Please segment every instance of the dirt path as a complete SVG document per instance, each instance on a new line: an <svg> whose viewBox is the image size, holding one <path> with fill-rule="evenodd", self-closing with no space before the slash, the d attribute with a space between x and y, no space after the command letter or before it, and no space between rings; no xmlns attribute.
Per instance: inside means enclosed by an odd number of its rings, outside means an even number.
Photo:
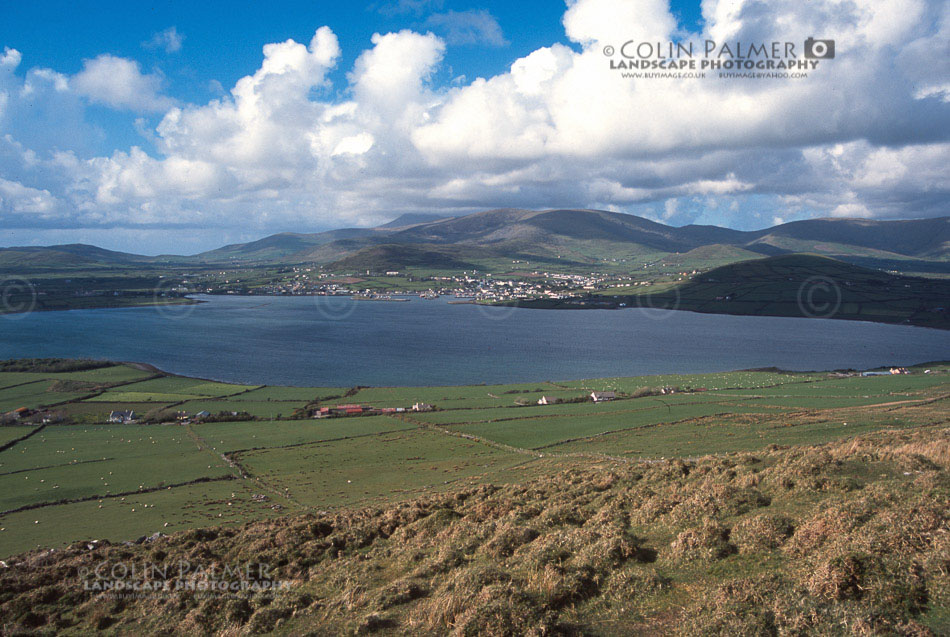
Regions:
<svg viewBox="0 0 950 637"><path fill-rule="evenodd" d="M230 454L223 452L218 452L189 425L183 425L187 434L195 443L199 449L219 458L229 466L236 478L253 481L261 489L278 498L286 501L301 509L308 509L313 508L302 504L291 497L289 493L269 484L259 477L252 474Z"/></svg>

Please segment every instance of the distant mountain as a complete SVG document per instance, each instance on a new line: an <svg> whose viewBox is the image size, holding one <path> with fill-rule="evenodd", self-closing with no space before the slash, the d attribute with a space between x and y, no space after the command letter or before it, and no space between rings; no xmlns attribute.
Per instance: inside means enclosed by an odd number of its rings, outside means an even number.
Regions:
<svg viewBox="0 0 950 637"><path fill-rule="evenodd" d="M280 233L247 243L229 245L210 251L198 254L190 258L203 262L252 261L269 261L278 262L293 259L294 255L300 254L315 247L349 237L360 237L368 231L358 229L342 229L327 232L312 234Z"/></svg>
<svg viewBox="0 0 950 637"><path fill-rule="evenodd" d="M692 225L676 228L631 215L593 210L558 210L532 211L513 209L501 209L416 224L394 231L383 239L378 233L352 237L350 241L325 243L320 249L298 254L293 258L307 257L317 262L335 262L334 252L348 253L376 243L475 246L490 248L501 258L519 259L529 257L542 261L562 259L591 264L609 260L646 260L667 255L675 261L677 253L689 255L684 262L711 265L743 260L755 256L806 252L848 259L871 259L890 264L904 260L950 260L950 218L903 221L876 221L849 219L824 219L795 222L759 231L740 231L717 227ZM703 262L704 251L710 258Z"/></svg>
<svg viewBox="0 0 950 637"><path fill-rule="evenodd" d="M797 252L835 253L841 246L852 249L858 248L883 254L942 259L950 257L950 216L932 219L885 221L877 221L861 219L818 219L792 222L754 233L758 235L750 245L767 244Z"/></svg>
<svg viewBox="0 0 950 637"><path fill-rule="evenodd" d="M24 246L0 249L0 266L11 266L24 265L57 267L83 265L114 265L150 262L153 258L133 254L113 251L86 244L68 244L43 247Z"/></svg>
<svg viewBox="0 0 950 637"><path fill-rule="evenodd" d="M714 267L747 260L762 258L761 254L736 246L720 244L711 244L698 247L683 253L674 253L663 258L663 264L680 267L687 269Z"/></svg>
<svg viewBox="0 0 950 637"><path fill-rule="evenodd" d="M447 218L443 215L420 213L406 213L387 223L377 227L383 229L388 229L405 228L411 226L438 221Z"/></svg>
<svg viewBox="0 0 950 637"><path fill-rule="evenodd" d="M903 262L914 262L915 271L925 271L927 263L950 264L950 217L902 221L878 221L859 219L821 219L793 222L757 231L740 231L712 226L690 225L677 228L632 215L596 210L559 209L538 211L515 209L498 209L457 217L407 214L377 228L350 228L310 234L282 233L245 243L235 244L191 256L145 257L81 245L0 249L0 267L107 265L160 263L283 264L310 263L375 270L408 267L437 267L452 260L471 266L484 260L550 262L587 264L666 260L673 262L719 264L756 256L808 252L899 270ZM421 254L433 257L431 265L420 262ZM484 249L465 255L462 247ZM703 261L704 247L710 258ZM404 246L402 252L391 247Z"/></svg>
<svg viewBox="0 0 950 637"><path fill-rule="evenodd" d="M578 241L605 241L635 244L643 248L661 251L674 251L679 248L689 249L696 246L675 236L677 229L631 215L593 210L560 210L532 211L512 209L500 209L415 226L396 235L403 240L443 243L489 245L513 241L555 246Z"/></svg>
<svg viewBox="0 0 950 637"><path fill-rule="evenodd" d="M350 255L328 265L328 269L339 271L354 271L367 270L380 271L401 270L408 267L416 267L455 270L470 270L478 268L475 264L462 260L464 258L455 246L421 246L401 244L384 244L361 249ZM479 257L489 256L480 253Z"/></svg>

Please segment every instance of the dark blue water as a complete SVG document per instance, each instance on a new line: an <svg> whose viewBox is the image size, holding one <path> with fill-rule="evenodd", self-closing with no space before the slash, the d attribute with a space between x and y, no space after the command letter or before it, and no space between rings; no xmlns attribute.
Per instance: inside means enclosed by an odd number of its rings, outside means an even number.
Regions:
<svg viewBox="0 0 950 637"><path fill-rule="evenodd" d="M548 311L447 304L448 299L395 302L356 301L340 297L215 297L199 305L171 308L142 308L47 312L0 317L0 357L88 357L147 362L170 372L241 383L338 386L367 385L437 385L533 381L663 373L707 372L770 366L796 370L859 368L950 359L950 333L922 328L835 320L747 317L633 309L623 310Z"/></svg>

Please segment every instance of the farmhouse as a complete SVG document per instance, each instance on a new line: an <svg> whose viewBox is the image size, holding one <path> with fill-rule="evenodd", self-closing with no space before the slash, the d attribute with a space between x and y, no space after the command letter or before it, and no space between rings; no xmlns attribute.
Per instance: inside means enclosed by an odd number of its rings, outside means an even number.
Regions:
<svg viewBox="0 0 950 637"><path fill-rule="evenodd" d="M414 404L412 408L413 411L418 412L430 411L434 408L430 404L424 403L419 402Z"/></svg>
<svg viewBox="0 0 950 637"><path fill-rule="evenodd" d="M595 391L591 393L591 399L595 402L601 402L613 400L616 398L616 393L612 391L607 391L601 392Z"/></svg>
<svg viewBox="0 0 950 637"><path fill-rule="evenodd" d="M338 416L353 416L376 413L374 407L356 404L344 404L331 407L321 407L313 413L313 418L324 418Z"/></svg>
<svg viewBox="0 0 950 637"><path fill-rule="evenodd" d="M538 405L548 405L559 404L563 402L561 398L546 396L542 396L538 401Z"/></svg>
<svg viewBox="0 0 950 637"><path fill-rule="evenodd" d="M136 418L135 412L131 410L127 411L111 411L108 420L111 423L127 424L134 422Z"/></svg>

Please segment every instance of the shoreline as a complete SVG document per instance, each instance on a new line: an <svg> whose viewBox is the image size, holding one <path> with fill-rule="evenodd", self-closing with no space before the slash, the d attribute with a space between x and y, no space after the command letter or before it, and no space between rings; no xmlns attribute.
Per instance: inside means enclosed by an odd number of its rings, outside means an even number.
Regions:
<svg viewBox="0 0 950 637"><path fill-rule="evenodd" d="M677 308L633 306L614 301L604 301L602 306L544 306L545 300L533 301L529 300L526 305L524 301L509 301L492 304L480 304L487 306L507 307L518 309L549 311L592 311L596 310L609 311L635 310L656 311L685 312L707 315L730 316L764 318L782 318L847 321L854 322L950 331L950 320L946 326L910 322L906 321L888 321L865 318L854 318L847 316L809 316L802 314L789 314L751 313L708 311L696 308L678 307Z"/></svg>
<svg viewBox="0 0 950 637"><path fill-rule="evenodd" d="M835 374L860 374L867 371L877 371L897 367L909 369L933 367L950 364L950 360L932 360L911 364L890 362L892 363L865 369L844 368L801 370L790 370L772 366L736 369L724 369L702 372L678 372L662 374L650 374L572 378L545 379L514 382L429 385L378 385L364 384L332 386L327 387L372 389L437 388L479 387L493 387L539 383L545 383L555 386L561 383L576 383L608 379L653 378L673 376L698 376L720 374L753 373L768 373L794 375ZM248 380L235 381L218 378L169 371L147 362L85 357L78 358L64 357L42 357L64 360L86 360L112 363L116 365L127 365L141 370L172 377L185 378L234 385L248 385L262 388L269 387L301 388L316 387L325 387L321 385L289 385L258 383ZM7 358L0 361L29 360L22 358Z"/></svg>
<svg viewBox="0 0 950 637"><path fill-rule="evenodd" d="M750 317L761 318L781 318L833 320L950 331L950 320L946 326L912 322L879 320L871 318L854 318L846 316L809 316L802 314L743 313L739 312L710 311L694 308L677 307L673 308L633 306L614 301L605 300L600 301L601 305L593 306L567 305L545 299L505 301L492 303L480 302L474 299L447 300L447 305L473 305L477 306L549 311L582 311L603 310L607 311L634 310L684 312L708 315ZM0 319L6 316L19 316L37 312L51 312L108 309L132 309L136 308L203 304L210 301L188 295L189 302L173 303L150 302L135 304L106 304L88 307L62 308L35 308L27 310L0 312ZM287 295L215 294L202 296L241 298L294 298L343 297L358 301L394 302L401 303L412 301L407 295L393 295L397 298L372 298L356 294L336 295Z"/></svg>

